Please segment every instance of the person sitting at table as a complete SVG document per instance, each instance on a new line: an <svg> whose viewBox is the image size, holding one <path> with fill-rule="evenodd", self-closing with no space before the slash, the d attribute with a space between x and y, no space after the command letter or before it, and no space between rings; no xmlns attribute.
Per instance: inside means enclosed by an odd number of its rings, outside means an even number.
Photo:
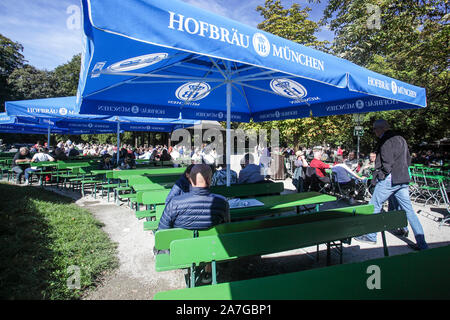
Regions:
<svg viewBox="0 0 450 320"><path fill-rule="evenodd" d="M66 152L67 157L74 157L79 155L80 153L74 146L74 145L70 140L67 142L68 148Z"/></svg>
<svg viewBox="0 0 450 320"><path fill-rule="evenodd" d="M315 172L318 179L323 183L328 184L330 183L330 179L327 175L326 171L324 170L332 168L332 166L328 164L326 164L320 160L322 156L322 150L318 149L313 150L314 157L310 163L310 167L316 169Z"/></svg>
<svg viewBox="0 0 450 320"><path fill-rule="evenodd" d="M191 170L194 165L192 164L187 167L185 171L175 183L168 195L165 202L166 206L169 203L172 198L189 192L191 188L191 183L189 179L190 174Z"/></svg>
<svg viewBox="0 0 450 320"><path fill-rule="evenodd" d="M218 160L216 164L216 170L213 175L212 178L211 182L211 186L216 186L225 185L227 184L226 180L227 174L226 155L223 155L223 156L217 159ZM238 183L238 177L237 173L233 170L230 169L230 185ZM221 164L219 160L219 159L222 159Z"/></svg>
<svg viewBox="0 0 450 320"><path fill-rule="evenodd" d="M46 149L42 147L38 147L37 152L33 156L31 160L31 162L37 162L50 161L52 162L56 160L52 157L52 156L48 154L48 149ZM37 166L32 166L26 169L25 170L25 175L24 173L26 184L31 184L29 180L30 174L39 170Z"/></svg>
<svg viewBox="0 0 450 320"><path fill-rule="evenodd" d="M197 164L192 167L189 175L189 179L192 185L191 190L187 193L175 197L166 205L159 222L158 230L174 228L181 228L191 230L201 230L210 228L216 225L230 221L230 216L229 205L225 197L215 194L210 193L209 189L211 181L212 173L211 166L204 164ZM211 282L211 264L205 266L202 282L207 283ZM162 253L154 249L155 254Z"/></svg>
<svg viewBox="0 0 450 320"><path fill-rule="evenodd" d="M359 172L360 172L362 176L368 177L372 175L373 169L374 171L375 165L376 154L375 152L371 152L368 160L364 161L362 167L361 167Z"/></svg>
<svg viewBox="0 0 450 320"><path fill-rule="evenodd" d="M159 155L159 160L162 161L170 161L172 159L166 148L165 147L162 151L160 157Z"/></svg>
<svg viewBox="0 0 450 320"><path fill-rule="evenodd" d="M358 162L356 158L356 155L354 151L350 151L347 156L346 158L344 155L344 162L351 170L355 170L357 168Z"/></svg>
<svg viewBox="0 0 450 320"><path fill-rule="evenodd" d="M264 174L264 170L261 166L253 164L253 156L252 156L248 153L247 153L242 160L241 164L241 168L242 168L239 174L238 184L242 184L255 183L264 182L265 180Z"/></svg>
<svg viewBox="0 0 450 320"><path fill-rule="evenodd" d="M17 153L15 155L12 162L12 171L16 173L16 184L21 184L21 178L26 168L29 167L29 161L31 161L32 157L31 157L29 149L26 147L21 147Z"/></svg>
<svg viewBox="0 0 450 320"><path fill-rule="evenodd" d="M135 168L134 161L130 156L126 155L121 162L119 158L119 164L117 167L118 170L126 170Z"/></svg>
<svg viewBox="0 0 450 320"><path fill-rule="evenodd" d="M309 166L303 151L298 150L295 154L296 156L296 160L294 161L294 165L296 168L293 175L292 179L293 183L297 190L297 192L303 192L304 188L303 188L305 176L305 171L308 166Z"/></svg>
<svg viewBox="0 0 450 320"><path fill-rule="evenodd" d="M64 146L59 144L54 148L54 149L51 155L55 160L55 161L62 160L67 160L68 158L66 154L65 153Z"/></svg>
<svg viewBox="0 0 450 320"><path fill-rule="evenodd" d="M356 174L345 164L342 156L337 156L336 159L337 165L333 166L332 171L335 175L336 181L339 185L340 189L347 190L350 198L349 202L352 206L355 202L354 197L359 194L360 188L359 183L365 179Z"/></svg>
<svg viewBox="0 0 450 320"><path fill-rule="evenodd" d="M42 143L41 141L37 141L37 143L31 147L30 152L30 153L34 153L38 152L38 149L42 147L43 147Z"/></svg>
<svg viewBox="0 0 450 320"><path fill-rule="evenodd" d="M107 153L103 155L99 167L100 170L112 170L114 167L112 160L111 162L112 156L109 154Z"/></svg>

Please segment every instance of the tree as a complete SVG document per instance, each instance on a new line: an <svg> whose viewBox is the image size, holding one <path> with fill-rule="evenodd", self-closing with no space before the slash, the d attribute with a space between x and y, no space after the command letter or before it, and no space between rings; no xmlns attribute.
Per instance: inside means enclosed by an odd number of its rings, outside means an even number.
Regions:
<svg viewBox="0 0 450 320"><path fill-rule="evenodd" d="M76 95L79 79L80 70L81 62L81 54L77 54L68 62L55 68L52 75L54 79L55 83L55 96L72 96Z"/></svg>
<svg viewBox="0 0 450 320"><path fill-rule="evenodd" d="M402 0L369 1L365 0L330 0L324 11L324 16L320 23L322 25L328 24L330 29L335 32L336 37L332 47L332 52L337 55L376 72L419 86L426 88L428 105L425 109L384 112L368 115L369 119L384 117L393 124L394 128L404 133L411 144L418 144L423 141L430 142L450 135L449 120L449 103L450 81L448 65L450 32L448 8L448 1Z"/></svg>
<svg viewBox="0 0 450 320"><path fill-rule="evenodd" d="M335 117L313 118L298 119L257 123L242 124L241 127L245 129L266 129L270 135L270 129L278 129L280 136L280 145L290 145L296 148L300 146L309 146L326 143L339 144L347 139L351 139L351 117L347 116L333 116ZM258 28L271 33L306 46L309 46L319 50L328 51L329 42L325 41L318 41L315 35L319 28L318 24L308 19L309 13L311 9L307 6L302 10L298 4L294 4L288 9L284 8L279 0L266 0L264 7L258 6L256 10L266 19L258 25Z"/></svg>
<svg viewBox="0 0 450 320"><path fill-rule="evenodd" d="M266 19L257 26L260 29L273 34L303 45L313 47L327 52L328 41L318 41L316 36L314 34L319 30L319 25L315 22L308 19L311 8L307 7L303 9L300 8L299 4L295 3L288 9L284 8L279 0L266 0L264 7L259 6L255 9Z"/></svg>
<svg viewBox="0 0 450 320"><path fill-rule="evenodd" d="M44 70L40 70L30 65L26 65L16 69L8 76L8 85L12 92L11 95L11 100L18 100L33 99L55 97L55 85L53 76L51 72Z"/></svg>
<svg viewBox="0 0 450 320"><path fill-rule="evenodd" d="M12 91L8 85L7 80L10 74L16 69L22 67L25 62L24 57L22 54L23 50L23 46L17 42L14 42L0 34L0 111L4 112L4 102L11 99Z"/></svg>

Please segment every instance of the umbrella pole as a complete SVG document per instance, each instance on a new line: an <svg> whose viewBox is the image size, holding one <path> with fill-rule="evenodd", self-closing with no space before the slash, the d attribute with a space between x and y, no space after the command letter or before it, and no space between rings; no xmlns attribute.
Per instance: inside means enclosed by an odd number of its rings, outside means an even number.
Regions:
<svg viewBox="0 0 450 320"><path fill-rule="evenodd" d="M231 88L231 82L227 82L226 87L226 97L227 115L227 119L226 140L226 161L227 165L226 180L227 186L230 186L230 166L231 160L230 162L231 144L231 131L230 127L231 117L231 97L232 93Z"/></svg>
<svg viewBox="0 0 450 320"><path fill-rule="evenodd" d="M48 135L47 144L47 148L50 148L50 142L51 130L49 125L48 130Z"/></svg>
<svg viewBox="0 0 450 320"><path fill-rule="evenodd" d="M117 145L116 162L118 166L119 163L119 159L120 143L120 123L117 119Z"/></svg>

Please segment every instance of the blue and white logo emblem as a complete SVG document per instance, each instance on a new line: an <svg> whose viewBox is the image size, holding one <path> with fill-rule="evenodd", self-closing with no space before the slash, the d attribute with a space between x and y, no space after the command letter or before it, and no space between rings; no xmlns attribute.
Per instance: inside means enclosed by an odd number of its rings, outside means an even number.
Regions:
<svg viewBox="0 0 450 320"><path fill-rule="evenodd" d="M364 102L361 100L357 100L355 103L355 105L357 109L361 109L364 108Z"/></svg>
<svg viewBox="0 0 450 320"><path fill-rule="evenodd" d="M280 78L278 79L274 79L270 82L270 86L273 91L279 94L288 98L295 99L299 99L303 98L307 95L307 91L302 85L295 81L285 78Z"/></svg>
<svg viewBox="0 0 450 320"><path fill-rule="evenodd" d="M219 112L218 115L219 119L222 119L224 116L225 115L221 112Z"/></svg>
<svg viewBox="0 0 450 320"><path fill-rule="evenodd" d="M398 89L397 85L395 81L391 81L391 89L393 93L393 94L397 94L398 90Z"/></svg>
<svg viewBox="0 0 450 320"><path fill-rule="evenodd" d="M257 54L258 54L263 57L265 57L269 55L270 51L270 43L266 36L261 33L255 33L253 36L252 41L253 47Z"/></svg>
<svg viewBox="0 0 450 320"><path fill-rule="evenodd" d="M120 61L109 66L107 70L114 71L129 71L138 69L146 67L152 65L161 61L168 57L168 53L152 53L154 54L149 54L135 57Z"/></svg>
<svg viewBox="0 0 450 320"><path fill-rule="evenodd" d="M278 118L280 117L280 112L279 111L275 111L275 117Z"/></svg>
<svg viewBox="0 0 450 320"><path fill-rule="evenodd" d="M60 108L59 111L60 115L67 115L68 111L66 108Z"/></svg>
<svg viewBox="0 0 450 320"><path fill-rule="evenodd" d="M133 111L131 112L135 114L139 113L139 107L137 106L132 106L131 111Z"/></svg>
<svg viewBox="0 0 450 320"><path fill-rule="evenodd" d="M195 101L200 100L204 98L209 95L211 88L209 84L204 82L189 82L185 84L184 84L177 89L175 93L176 97L180 100L185 101Z"/></svg>
<svg viewBox="0 0 450 320"><path fill-rule="evenodd" d="M88 123L88 128L92 128L93 126L93 124L92 123Z"/></svg>

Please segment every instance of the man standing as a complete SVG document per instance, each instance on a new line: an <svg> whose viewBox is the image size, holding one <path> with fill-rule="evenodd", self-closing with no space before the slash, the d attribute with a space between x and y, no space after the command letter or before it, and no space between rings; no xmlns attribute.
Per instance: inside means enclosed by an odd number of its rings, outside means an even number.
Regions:
<svg viewBox="0 0 450 320"><path fill-rule="evenodd" d="M375 134L380 140L377 147L375 165L375 169L373 175L372 184L376 184L374 192L370 203L374 205L374 214L381 213L383 203L393 196L396 200L399 207L406 212L407 218L416 238L417 245L411 247L416 250L422 250L428 248L422 227L418 218L413 209L409 194L409 183L410 179L408 169L411 160L408 146L404 138L391 130L387 121L382 119L374 122L373 126L373 130ZM354 240L376 244L376 233L373 233L354 238Z"/></svg>

